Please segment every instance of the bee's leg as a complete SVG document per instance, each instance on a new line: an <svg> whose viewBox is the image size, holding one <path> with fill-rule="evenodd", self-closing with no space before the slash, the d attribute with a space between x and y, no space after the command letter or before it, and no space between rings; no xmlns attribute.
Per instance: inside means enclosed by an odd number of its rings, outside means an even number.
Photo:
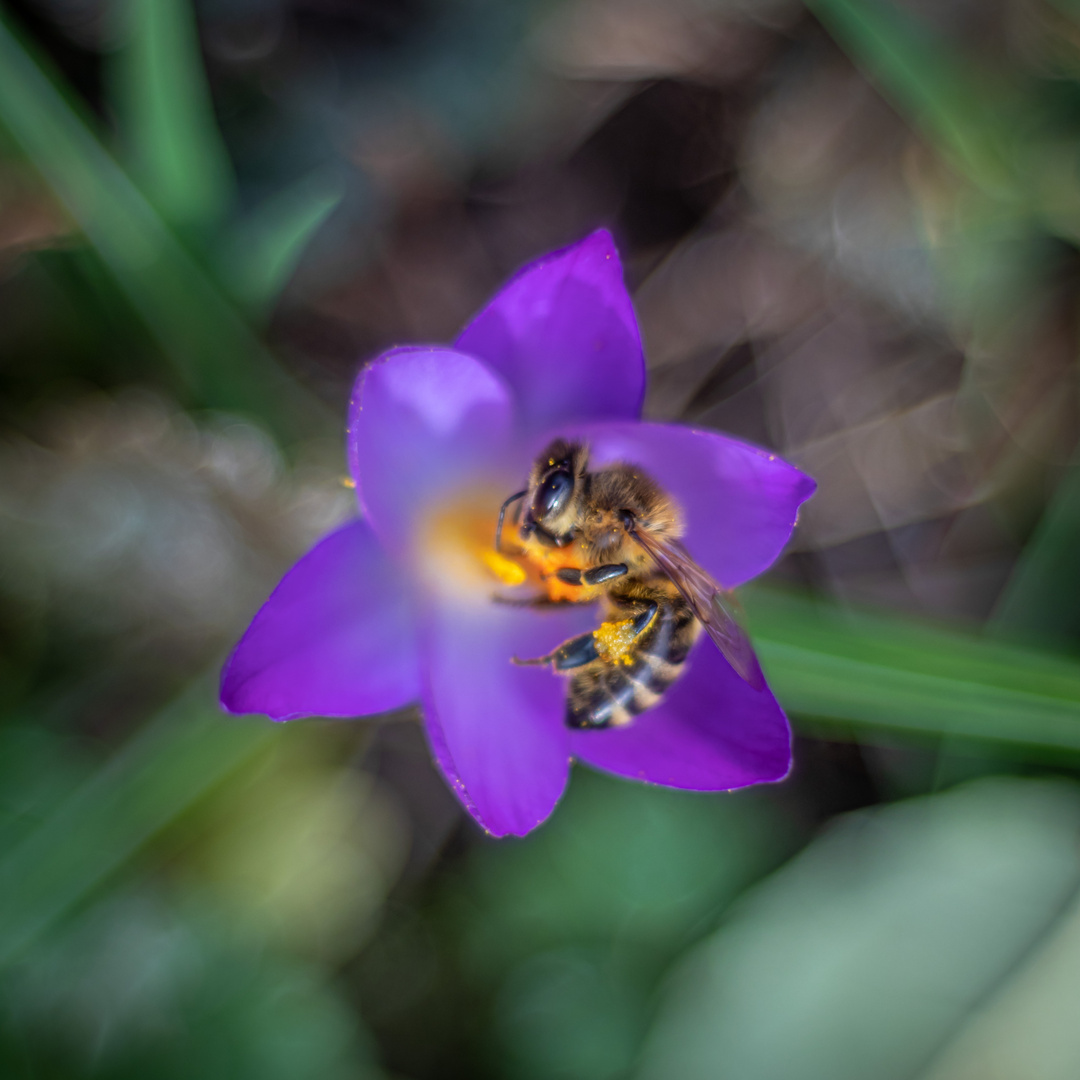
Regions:
<svg viewBox="0 0 1080 1080"><path fill-rule="evenodd" d="M655 600L627 599L612 597L612 603L618 607L627 609L627 617L622 619L609 617L594 632L594 636L604 644L605 652L610 652L614 649L619 656L628 646L625 630L627 621L629 620L629 640L634 641L646 631L652 622L658 610L658 604Z"/></svg>
<svg viewBox="0 0 1080 1080"><path fill-rule="evenodd" d="M588 632L565 642L552 653L542 657L523 660L517 657L512 657L512 662L520 666L552 664L555 671L564 671L583 666L599 658L593 633Z"/></svg>
<svg viewBox="0 0 1080 1080"><path fill-rule="evenodd" d="M555 671L559 672L571 670L585 665L601 658L598 648L598 636L602 640L604 627L612 624L604 623L597 632L591 631L566 641L552 653L542 657L523 660L517 657L512 657L513 663L523 666L552 664ZM647 629L658 609L657 601L646 601L640 611L634 615L631 627L632 637L637 638Z"/></svg>
<svg viewBox="0 0 1080 1080"><path fill-rule="evenodd" d="M654 600L639 600L625 601L618 598L612 598L613 602L620 606L633 609L631 629L634 638L640 636L649 626L658 609L658 603ZM605 623L601 626L609 624Z"/></svg>
<svg viewBox="0 0 1080 1080"><path fill-rule="evenodd" d="M542 594L529 597L508 597L494 592L491 597L494 603L514 607L527 607L540 610L564 610L570 606L593 603L593 600L552 599Z"/></svg>
<svg viewBox="0 0 1080 1080"><path fill-rule="evenodd" d="M628 573L628 567L624 564L606 564L583 571L579 569L570 567L563 567L556 571L556 577L562 582L572 585L598 585L622 577Z"/></svg>
<svg viewBox="0 0 1080 1080"><path fill-rule="evenodd" d="M625 576L628 572L628 567L624 564L607 564L589 569L582 574L582 582L587 585L598 585Z"/></svg>

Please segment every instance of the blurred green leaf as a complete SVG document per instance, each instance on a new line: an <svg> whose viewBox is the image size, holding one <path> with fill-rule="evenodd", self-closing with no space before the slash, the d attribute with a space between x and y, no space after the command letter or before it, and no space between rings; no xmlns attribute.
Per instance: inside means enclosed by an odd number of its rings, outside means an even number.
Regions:
<svg viewBox="0 0 1080 1080"><path fill-rule="evenodd" d="M1077 1004L1080 999L1080 903L1075 897L1064 917L994 995L975 1012L926 1073L924 1080L1071 1080L1080 1074L1080 1019Z"/></svg>
<svg viewBox="0 0 1080 1080"><path fill-rule="evenodd" d="M780 1076L809 1080L904 1080L916 1074L984 996L1001 983L1057 917L1079 881L1080 795L1074 785L996 779L842 818L791 863L751 893L725 926L690 955L669 984L647 1046L639 1078L774 1080Z"/></svg>
<svg viewBox="0 0 1080 1080"><path fill-rule="evenodd" d="M885 727L996 740L1016 745L1080 751L1080 662L891 615L855 612L759 586L742 591L755 643L771 685L786 708L802 716L838 720L860 728Z"/></svg>
<svg viewBox="0 0 1080 1080"><path fill-rule="evenodd" d="M1009 632L1041 636L1065 642L1080 636L1080 604L1076 601L1080 592L1080 461L1067 468L1047 509L1015 566L994 612L993 625Z"/></svg>
<svg viewBox="0 0 1080 1080"><path fill-rule="evenodd" d="M210 704L211 692L201 684L153 719L111 763L55 806L18 844L0 854L0 966L8 964L126 862L154 836L276 736L277 728L264 722L226 718Z"/></svg>
<svg viewBox="0 0 1080 1080"><path fill-rule="evenodd" d="M281 438L291 438L314 405L276 364L204 270L174 236L151 205L101 145L86 122L60 92L7 27L0 20L0 120L77 223L117 281L124 294L155 336L194 403L256 414L272 425Z"/></svg>
<svg viewBox="0 0 1080 1080"><path fill-rule="evenodd" d="M1075 18L1080 18L1080 0L1049 0L1053 7L1065 14Z"/></svg>
<svg viewBox="0 0 1080 1080"><path fill-rule="evenodd" d="M565 799L550 822L524 841L482 848L471 858L466 886L452 896L462 938L464 969L472 987L497 992L491 1025L506 1063L502 1074L534 1080L596 1080L623 1075L637 1052L655 983L675 955L714 923L718 913L747 885L778 864L794 843L787 823L758 792L743 792L729 798L704 798L696 793L650 788L577 768Z"/></svg>
<svg viewBox="0 0 1080 1080"><path fill-rule="evenodd" d="M975 182L998 195L1010 195L1016 183L1010 156L1012 134L1005 125L1014 105L1006 88L978 71L897 6L880 0L806 0L808 7L891 101Z"/></svg>
<svg viewBox="0 0 1080 1080"><path fill-rule="evenodd" d="M279 942L293 955L304 955L328 961L352 955L374 925L387 894L400 873L408 851L408 827L398 806L366 773L341 767L339 742L342 734L372 730L368 726L292 724L275 729L273 745L249 768L204 804L194 823L195 842L185 846L185 875L227 904L250 930L256 930L269 942Z"/></svg>
<svg viewBox="0 0 1080 1080"><path fill-rule="evenodd" d="M15 722L0 726L0 852L9 851L42 821L59 801L69 795L90 773L90 765L73 752L73 748L67 741L40 725Z"/></svg>
<svg viewBox="0 0 1080 1080"><path fill-rule="evenodd" d="M223 217L233 197L232 168L220 135L204 73L194 17L189 0L120 0L125 33L123 46L112 55L113 96L130 169L147 196L169 222L177 226L210 227Z"/></svg>
<svg viewBox="0 0 1080 1080"><path fill-rule="evenodd" d="M895 4L877 0L806 0L808 7L883 94L950 163L995 202L993 217L999 226L1013 217L1030 224L1037 220L1047 230L1075 242L1080 236L1080 184L1076 175L1076 131L1048 123L1043 105L1024 90L980 68Z"/></svg>
<svg viewBox="0 0 1080 1080"><path fill-rule="evenodd" d="M596 950L565 949L542 953L520 966L502 989L496 1001L494 1027L507 1062L504 1074L519 1080L606 1080L625 1077L637 1054L648 1009L648 993Z"/></svg>
<svg viewBox="0 0 1080 1080"><path fill-rule="evenodd" d="M265 309L285 286L309 240L338 204L344 193L344 184L340 177L318 171L268 199L250 215L232 228L222 243L220 258L222 277L239 300L257 311Z"/></svg>
<svg viewBox="0 0 1080 1080"><path fill-rule="evenodd" d="M100 1080L185 1080L194 1076L204 1080L371 1080L382 1075L372 1062L367 1040L355 1014L318 968L268 950L259 935L222 918L220 912L195 896L178 903L145 886L110 894L42 943L0 981L0 1073L8 1080L46 1076Z"/></svg>
<svg viewBox="0 0 1080 1080"><path fill-rule="evenodd" d="M747 797L717 802L683 792L647 788L579 770L552 822L523 842L479 851L472 867L472 888L482 896L483 919L473 921L474 907L463 910L470 962L479 979L491 978L501 966L537 951L572 944L631 940L664 956L684 944L686 929L722 906L783 855L783 833L766 805Z"/></svg>
<svg viewBox="0 0 1080 1080"><path fill-rule="evenodd" d="M1037 238L1036 218L1043 228L1075 242L1080 235L1080 190L1075 131L1061 126L1046 128L1040 106L1017 89L990 80L896 5L876 0L806 0L810 8L889 99L990 198L957 194L950 227L956 231L937 248L937 262L954 306L962 313L971 353L996 351L1028 321L1019 314L1035 306L1048 291L1047 268L1055 262ZM995 627L1066 643L1080 628L1075 596L1080 575L1080 465L1068 468L1052 503L1019 562L994 614ZM970 403L981 402L979 363L968 361L964 397ZM1079 9L1076 3L1056 0L1055 6L1074 16Z"/></svg>

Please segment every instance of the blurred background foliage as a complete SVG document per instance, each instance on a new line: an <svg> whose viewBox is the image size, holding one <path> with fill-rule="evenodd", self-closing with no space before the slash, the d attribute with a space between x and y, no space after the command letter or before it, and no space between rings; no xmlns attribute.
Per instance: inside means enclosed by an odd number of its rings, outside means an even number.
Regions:
<svg viewBox="0 0 1080 1080"><path fill-rule="evenodd" d="M17 1078L631 1078L1063 1080L1080 1072L1080 488L1077 376L1080 221L1080 5L1063 0L0 0L0 1074ZM220 660L284 569L353 508L343 477L341 418L357 366L393 342L447 340L512 269L602 223L616 231L648 345L650 416L715 427L777 450L819 479L787 557L744 596L762 660L799 733L794 775L782 785L713 797L639 787L580 770L551 822L523 842L488 842L463 815L430 764L414 712L356 724L223 719L213 703Z"/></svg>

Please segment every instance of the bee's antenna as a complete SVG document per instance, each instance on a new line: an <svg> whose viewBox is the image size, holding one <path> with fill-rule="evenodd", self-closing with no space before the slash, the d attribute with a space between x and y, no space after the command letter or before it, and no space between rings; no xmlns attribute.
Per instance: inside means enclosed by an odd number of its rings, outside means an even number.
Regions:
<svg viewBox="0 0 1080 1080"><path fill-rule="evenodd" d="M507 498L501 505L499 513L495 539L495 550L501 553L501 537L504 519L507 508L510 504L524 497L527 493L529 489L523 489Z"/></svg>

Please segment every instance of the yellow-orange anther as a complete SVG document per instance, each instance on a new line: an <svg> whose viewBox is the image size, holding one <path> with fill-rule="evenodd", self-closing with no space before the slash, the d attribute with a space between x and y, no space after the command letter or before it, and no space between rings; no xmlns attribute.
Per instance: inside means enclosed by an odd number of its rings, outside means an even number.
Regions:
<svg viewBox="0 0 1080 1080"><path fill-rule="evenodd" d="M516 586L524 583L527 578L526 571L520 564L492 549L483 548L478 552L484 563L494 576L503 584L509 586Z"/></svg>
<svg viewBox="0 0 1080 1080"><path fill-rule="evenodd" d="M457 498L439 505L423 518L417 537L417 551L426 577L433 587L455 595L462 600L489 603L498 588L520 586L531 580L539 584L538 574L527 564L494 548L495 523L501 498L498 491L475 490L461 493Z"/></svg>

